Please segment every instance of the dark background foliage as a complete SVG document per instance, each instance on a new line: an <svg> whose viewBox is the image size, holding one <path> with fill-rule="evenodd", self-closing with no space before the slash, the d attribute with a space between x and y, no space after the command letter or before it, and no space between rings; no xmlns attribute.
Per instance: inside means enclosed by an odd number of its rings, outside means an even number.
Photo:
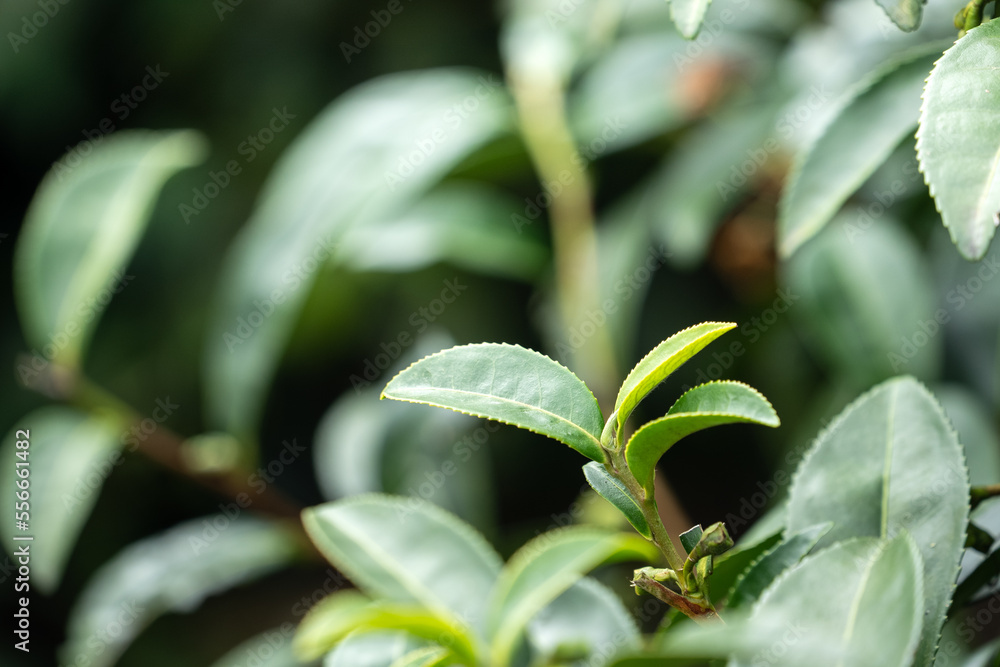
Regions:
<svg viewBox="0 0 1000 667"><path fill-rule="evenodd" d="M6 36L0 50L0 150L5 164L0 211L5 227L0 256L9 268L17 232L37 185L56 160L110 120L116 130L194 128L207 135L211 148L206 163L178 174L167 185L127 275L131 277L100 322L86 366L87 373L143 414L165 397L179 405L168 427L187 436L203 432L201 362L219 260L246 219L272 166L286 147L326 105L357 84L387 73L442 66L469 65L500 75L498 8L488 2L403 0L404 11L348 63L340 46L384 4L304 0L290 3L243 2L220 16L212 2L71 0L15 53ZM702 320L732 320L741 326L669 381L643 407L645 417L659 416L684 386L719 376L746 381L770 398L785 424L777 433L737 425L693 436L672 454L662 469L693 522L709 523L736 512L754 494L768 489L775 470L792 471L785 452L800 451L824 421L859 390L809 346L809 328L796 326L797 313L769 311L782 296L773 245L779 177L788 166L783 155L722 220L705 257L691 269L662 265L650 282L627 356L630 364L667 335ZM310 446L320 417L383 348L413 326L411 316L438 294L445 279L468 285L467 292L433 324L458 342L506 341L553 353L539 326L542 297L537 286L440 264L409 274L324 270L281 363L262 418L260 462L272 461L288 439ZM55 664L55 648L63 641L68 610L95 569L133 541L217 510L221 499L137 456L130 456L107 480L55 596L32 593L33 650L29 660L13 654L7 641L0 650L4 664ZM322 585L327 574L317 565L301 565L216 597L190 613L169 615L155 622L128 651L120 665L205 665L248 636L286 621L293 603ZM505 554L537 532L558 524L584 488L576 453L506 427L491 436L485 455L492 471L480 482L489 508L482 528ZM605 210L644 178L698 120L600 160L594 166L598 210ZM13 367L16 355L30 351L17 323L9 269L0 273L3 355L0 425L9 428L46 399L21 387ZM187 222L179 209L228 161L238 157L244 140L267 124L275 109L285 110L295 118L206 208ZM492 146L480 163L462 165L463 174L490 181L520 198L537 195L538 185L522 146L510 139ZM926 194L916 194L900 212L910 235L926 248L938 248L940 230ZM303 506L321 502L310 451L282 474L276 486ZM36 1L4 0L0 7L0 34L19 32L24 17L39 10ZM947 347L943 371L930 376L979 384L967 358ZM147 68L162 70L166 77L130 110L115 102L145 78ZM823 2L793 3L802 26L822 22ZM779 51L788 45L787 33L762 31L761 46ZM942 296L950 286L950 258L934 263ZM5 569L0 576L7 601L14 574ZM702 72L688 84L712 87L710 72ZM727 358L730 344L740 342L746 354ZM742 74L723 75L739 91ZM390 378L386 370L372 384L379 387ZM926 252L927 264L945 252ZM545 228L531 230L547 242Z"/></svg>

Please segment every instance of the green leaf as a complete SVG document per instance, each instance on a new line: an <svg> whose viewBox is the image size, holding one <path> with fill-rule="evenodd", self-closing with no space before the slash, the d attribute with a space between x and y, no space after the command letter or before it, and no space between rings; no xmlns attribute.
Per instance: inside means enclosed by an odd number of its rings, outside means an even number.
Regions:
<svg viewBox="0 0 1000 667"><path fill-rule="evenodd" d="M688 551L685 567L685 574L689 574L692 567L696 567L698 563L709 556L719 557L735 545L723 522L717 522L710 525L702 531L701 526L697 526L697 531L689 530L686 534L689 540L696 533L700 533L697 539Z"/></svg>
<svg viewBox="0 0 1000 667"><path fill-rule="evenodd" d="M441 69L390 75L368 82L337 99L298 137L277 163L246 226L242 229L224 261L205 360L207 411L212 423L251 442L270 381L321 267L327 262L348 229L397 216L467 156L506 128L509 121L509 101L498 78L474 71ZM453 108L469 100L476 100L476 111L459 118ZM416 166L411 155L429 141L433 146ZM248 325L252 312L262 317L259 326Z"/></svg>
<svg viewBox="0 0 1000 667"><path fill-rule="evenodd" d="M301 622L294 641L295 652L299 657L309 660L321 657L352 633L380 630L398 630L420 638L446 645L465 661L474 664L478 661L475 639L468 634L455 619L439 616L432 611L417 605L371 600L355 591L344 591L330 595L314 607Z"/></svg>
<svg viewBox="0 0 1000 667"><path fill-rule="evenodd" d="M675 415L697 413L708 413L742 415L753 421L774 427L779 425L780 421L772 406L763 395L748 385L735 381L724 381L718 380L697 386L684 393L668 410L668 415Z"/></svg>
<svg viewBox="0 0 1000 667"><path fill-rule="evenodd" d="M745 536L731 549L719 557L713 559L713 573L708 580L710 597L713 601L721 601L731 592L732 588L742 575L756 560L780 541L781 535L779 528L779 532L774 533L757 542L746 542Z"/></svg>
<svg viewBox="0 0 1000 667"><path fill-rule="evenodd" d="M825 226L847 200L890 155L896 146L917 127L920 99L927 73L946 46L937 42L910 51L878 68L844 95L838 112L810 145L797 155L779 205L780 254L787 258ZM899 193L890 192L888 196L895 198Z"/></svg>
<svg viewBox="0 0 1000 667"><path fill-rule="evenodd" d="M760 514L756 513L748 519L754 521L739 539L736 549L744 548L748 549L782 534L785 529L786 508L784 506L784 498L768 507ZM797 457L793 461L798 462L801 458L796 451L790 455ZM782 476L782 486L788 478L787 474ZM786 463L791 463L786 456ZM743 520L741 525L746 525Z"/></svg>
<svg viewBox="0 0 1000 667"><path fill-rule="evenodd" d="M991 414L980 396L958 384L935 387L934 393L956 431L963 447L970 476L970 483L973 487L1000 483L1000 439L998 439Z"/></svg>
<svg viewBox="0 0 1000 667"><path fill-rule="evenodd" d="M979 537L983 542L973 548L967 548L963 555L958 583L953 595L951 605L953 619L960 618L953 612L969 604L978 602L996 593L1000 586L997 575L1000 571L1000 543L996 540L1000 532L1000 497L991 497L981 500L970 513L969 530L970 536L974 535L973 531L982 531ZM982 546L986 547L984 552Z"/></svg>
<svg viewBox="0 0 1000 667"><path fill-rule="evenodd" d="M558 440L596 461L604 461L599 439L604 425L597 400L581 380L566 368L542 354L515 345L499 344L475 344L456 347L430 356L415 363L392 379L382 393L382 397L442 407L517 426Z"/></svg>
<svg viewBox="0 0 1000 667"><path fill-rule="evenodd" d="M448 183L437 188L411 206L389 218L350 228L337 248L337 259L353 271L384 271L405 272L416 271L443 261L475 272L527 280L535 279L546 264L548 253L539 235L527 233L511 223L511 212L523 208L523 203L494 189L479 185Z"/></svg>
<svg viewBox="0 0 1000 667"><path fill-rule="evenodd" d="M684 363L711 342L726 332L736 327L735 323L707 322L690 327L675 334L658 345L641 360L630 372L620 388L615 405L618 428L622 427L635 408L651 391Z"/></svg>
<svg viewBox="0 0 1000 667"><path fill-rule="evenodd" d="M512 0L502 5L504 14L501 26L500 44L504 70L510 78L527 77L543 77L568 78L581 62L591 58L612 40L617 26L617 14L622 10L618 7L611 8L597 0L577 0L570 8L559 0Z"/></svg>
<svg viewBox="0 0 1000 667"><path fill-rule="evenodd" d="M297 655L306 659L312 659L323 655L347 635L360 627L364 627L365 623L354 624L354 617L369 615L373 606L372 599L354 590L347 590L333 593L312 607L300 623L294 637L294 650ZM415 605L411 610L420 610Z"/></svg>
<svg viewBox="0 0 1000 667"><path fill-rule="evenodd" d="M559 596L533 618L528 627L528 635L535 653L540 657L542 664L556 664L554 657L570 652L580 655L572 666L586 667L600 660L602 665L616 654L637 650L641 645L642 639L634 619L614 592L594 579L585 576Z"/></svg>
<svg viewBox="0 0 1000 667"><path fill-rule="evenodd" d="M923 385L908 376L884 382L848 406L818 438L794 477L788 501L787 530L795 532L830 520L835 526L822 540L823 545L855 536L891 537L904 530L912 535L924 561L925 621L917 665L930 665L952 593L965 543L965 528L969 514L969 484L961 447L940 406Z"/></svg>
<svg viewBox="0 0 1000 667"><path fill-rule="evenodd" d="M698 34L711 0L670 0L670 9L671 17L681 34L688 40L693 40Z"/></svg>
<svg viewBox="0 0 1000 667"><path fill-rule="evenodd" d="M666 416L648 423L642 427L634 434L625 447L626 461L630 470L643 487L648 497L652 497L655 467L660 458L679 440L695 432L714 426L735 423L754 423L776 428L781 422L767 399L754 389L741 383L728 381L717 381L701 385L690 390L680 397L670 409Z"/></svg>
<svg viewBox="0 0 1000 667"><path fill-rule="evenodd" d="M742 105L723 114L706 119L682 135L648 183L643 186L650 224L657 237L663 241L669 264L680 269L690 270L700 265L708 253L717 228L723 222L728 211L739 205L741 192L753 181L737 171L751 152L779 148L774 133L778 111L773 104Z"/></svg>
<svg viewBox="0 0 1000 667"><path fill-rule="evenodd" d="M922 10L925 0L876 0L877 4L882 8L890 19L902 30L907 32L911 32L915 30L920 26L922 15Z"/></svg>
<svg viewBox="0 0 1000 667"><path fill-rule="evenodd" d="M391 667L434 667L445 663L448 659L452 657L452 653L447 649L439 647L424 647L410 652L393 662Z"/></svg>
<svg viewBox="0 0 1000 667"><path fill-rule="evenodd" d="M592 460L583 466L585 476L589 484L599 495L624 514L629 523L642 535L647 538L651 538L651 531L638 501L621 481L612 476L604 465Z"/></svg>
<svg viewBox="0 0 1000 667"><path fill-rule="evenodd" d="M927 81L917 137L917 150L920 166L942 218L961 254L971 260L982 259L988 248L1000 217L1000 127L993 121L1000 91L1000 22L992 20L968 32L938 61Z"/></svg>
<svg viewBox="0 0 1000 667"><path fill-rule="evenodd" d="M484 427L463 415L448 410L429 410L421 405L398 402L379 402L379 389L373 386L345 393L324 414L316 431L313 448L316 474L321 489L328 500L371 492L419 496L431 501L481 529L492 525L491 463L483 441ZM429 331L413 344L387 372L390 377L422 357L454 345L454 341L444 333ZM428 491L427 476L440 477L440 470L456 463L461 463L462 474L445 476ZM470 444L465 439L475 437L477 441Z"/></svg>
<svg viewBox="0 0 1000 667"><path fill-rule="evenodd" d="M67 561L99 495L102 483L122 460L120 450L128 426L114 419L89 415L68 407L47 407L25 416L4 439L0 454L4 463L0 480L0 510L7 519L0 524L0 533L9 552L28 543L31 548L31 583L49 594L57 588ZM18 531L15 526L15 493L22 490L15 486L20 479L17 470L30 471L28 493L29 531ZM29 438L20 438L16 435L21 427L29 430ZM14 536L33 536L32 542L14 541ZM29 443L28 449L16 449L18 440ZM22 458L17 455L22 452L27 454Z"/></svg>
<svg viewBox="0 0 1000 667"><path fill-rule="evenodd" d="M251 664L257 667L307 667L316 663L312 662L302 662L296 658L292 649L291 632L292 625L288 623L280 627L263 632L247 640L234 648L213 664L212 667L246 667Z"/></svg>
<svg viewBox="0 0 1000 667"><path fill-rule="evenodd" d="M786 572L766 590L754 606L752 614L734 613L726 616L726 625L688 626L666 636L660 648L665 655L676 657L735 657L734 666L766 663L775 667L840 667L844 665L891 667L908 667L920 637L922 610L921 558L911 538L905 533L890 541L868 538L845 541L809 557Z"/></svg>
<svg viewBox="0 0 1000 667"><path fill-rule="evenodd" d="M683 78L674 58L682 58L689 44L675 34L656 32L622 39L608 53L582 74L579 84L571 91L568 109L575 136L582 146L589 146L600 140L604 155L623 149L680 126L688 119L691 110L686 107L683 92Z"/></svg>
<svg viewBox="0 0 1000 667"><path fill-rule="evenodd" d="M92 145L90 154L75 168L58 162L43 180L31 202L14 254L14 287L22 325L28 343L41 349L51 345L55 353L45 357L62 365L77 367L110 294L128 281L122 275L141 238L161 188L173 173L201 162L204 151L203 138L193 131L167 132L121 132Z"/></svg>
<svg viewBox="0 0 1000 667"><path fill-rule="evenodd" d="M996 639L980 647L971 655L966 660L961 663L961 667L991 667L996 664L995 659L1000 651L1000 639Z"/></svg>
<svg viewBox="0 0 1000 667"><path fill-rule="evenodd" d="M857 224L856 214L845 212L789 261L785 275L783 291L791 314L801 325L805 339L831 370L854 386L856 391L903 372L920 377L934 377L939 363L943 336L926 336L920 324L933 320L936 306L934 289L929 270L914 239L892 219L882 218L863 231Z"/></svg>
<svg viewBox="0 0 1000 667"><path fill-rule="evenodd" d="M487 601L501 567L500 558L479 534L452 515L429 503L417 499L372 495L355 497L310 508L303 512L303 523L310 537L322 553L360 588L373 597L396 602L420 604L446 618L459 619L480 630L485 623Z"/></svg>
<svg viewBox="0 0 1000 667"><path fill-rule="evenodd" d="M771 583L788 568L796 564L816 546L817 542L831 529L832 524L824 523L790 535L758 558L740 576L728 597L726 605L727 610L734 610L754 603Z"/></svg>
<svg viewBox="0 0 1000 667"><path fill-rule="evenodd" d="M328 500L360 494L384 491L382 469L384 452L393 429L397 422L404 422L408 429L412 426L410 409L385 411L371 391L359 393L349 392L338 398L322 417L316 431L313 450L317 480L322 493Z"/></svg>
<svg viewBox="0 0 1000 667"><path fill-rule="evenodd" d="M462 416L440 411L428 411L419 406L402 404L379 404L377 388L367 385L354 391L344 393L327 410L316 429L313 448L317 480L324 495L328 500L371 492L394 492L383 487L384 473L390 442L398 431L405 437L405 445L410 447L415 429L420 430L420 416L433 415L444 415L458 421ZM417 340L387 372L394 374L421 358L455 344L449 335L430 332Z"/></svg>
<svg viewBox="0 0 1000 667"><path fill-rule="evenodd" d="M701 525L699 524L679 535L679 539L684 550L688 554L693 550L703 536L704 532Z"/></svg>
<svg viewBox="0 0 1000 667"><path fill-rule="evenodd" d="M87 664L93 667L111 666L142 630L160 615L171 611L184 612L197 608L205 598L262 575L288 563L297 553L294 535L275 525L252 519L228 520L224 514L186 522L164 533L132 544L103 566L88 583L69 615L67 643L59 651L64 664Z"/></svg>
<svg viewBox="0 0 1000 667"><path fill-rule="evenodd" d="M395 661L422 647L423 642L401 632L373 632L353 634L339 644L324 660L323 667L391 667Z"/></svg>
<svg viewBox="0 0 1000 667"><path fill-rule="evenodd" d="M605 562L627 560L653 561L657 558L657 550L652 544L635 535L620 534L583 527L571 527L548 532L530 541L515 553L504 568L494 590L491 603L492 655L493 664L506 665L514 654L525 628L534 616L581 578L587 572Z"/></svg>
<svg viewBox="0 0 1000 667"><path fill-rule="evenodd" d="M675 659L658 656L629 656L609 662L607 667L705 667L705 661L686 659ZM721 661L717 663L710 663L711 667L718 667L725 664Z"/></svg>
<svg viewBox="0 0 1000 667"><path fill-rule="evenodd" d="M1000 570L1000 549L994 549L990 554L976 563L973 568L959 583L955 589L953 597L954 603L958 608L971 602L978 602L996 591L995 583Z"/></svg>

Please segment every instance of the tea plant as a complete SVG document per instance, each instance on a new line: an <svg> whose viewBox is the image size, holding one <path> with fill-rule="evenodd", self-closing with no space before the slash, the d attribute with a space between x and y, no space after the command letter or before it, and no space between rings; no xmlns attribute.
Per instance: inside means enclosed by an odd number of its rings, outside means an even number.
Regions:
<svg viewBox="0 0 1000 667"><path fill-rule="evenodd" d="M697 620L716 616L707 585L714 558L734 545L723 524L717 522L704 531L699 525L679 537L687 555L678 554L658 515L654 489L655 466L660 457L684 436L712 426L742 422L778 427L779 419L765 397L742 383L722 381L702 384L684 393L662 418L649 422L626 439L626 424L635 407L661 382L704 347L736 325L705 322L666 339L638 363L622 384L612 413L605 422L593 393L572 372L542 354L513 345L485 344L455 347L422 359L397 375L385 388L382 397L437 406L510 424L559 440L592 460L583 470L591 486L626 517L643 539L580 527L544 534L526 545L502 568L499 557L472 529L427 506L416 512L398 499L372 496L350 499L306 511L304 525L320 550L376 600L349 591L332 596L305 619L297 640L305 658L322 656L341 640L362 631L397 629L441 645L431 649L414 649L422 664L444 663L510 665L524 652L523 637L534 616L574 586L582 575L600 563L624 559L663 560L667 567L636 570L633 584ZM433 538L436 549L449 545L443 560L416 564L410 556ZM610 617L621 616L621 607L598 596L593 604L605 604Z"/></svg>
<svg viewBox="0 0 1000 667"><path fill-rule="evenodd" d="M333 594L305 618L295 641L304 659L331 652L333 664L352 664L367 633L394 630L410 637L410 644L385 645L380 660L397 664L443 664L484 665L549 664L574 646L584 646L583 656L600 654L598 636L625 624L619 602L574 588L586 572L602 563L660 557L667 566L638 568L631 583L707 627L669 632L651 652L664 657L732 657L783 665L932 664L958 572L969 509L969 485L961 447L936 401L914 379L902 378L883 384L851 405L817 440L797 472L777 536L748 547L743 558L721 559L734 544L722 522L679 535L686 555L678 554L657 513L654 491L655 463L682 437L711 426L741 422L778 426L778 417L766 399L747 385L725 381L703 384L684 393L664 415L623 438L627 420L638 403L678 367L734 324L706 323L682 331L657 346L628 375L604 426L597 402L581 380L548 357L516 346L485 344L456 347L424 358L397 375L384 389L383 397L438 406L511 424L560 440L590 459L583 471L592 488L621 512L644 540L582 526L546 533L523 546L506 565L472 529L436 509L385 496L362 496L306 510L304 524L319 549L364 591ZM726 625L718 626L710 578L717 560L730 573L720 589L727 602ZM555 640L546 636L545 617L572 616L577 623ZM634 626L602 658L640 647Z"/></svg>
<svg viewBox="0 0 1000 667"><path fill-rule="evenodd" d="M989 254L1000 211L999 26L979 0L959 8L912 0L812 2L688 0L510 0L500 26L500 73L453 66L383 75L337 97L285 149L215 273L209 219L225 217L227 188L248 164L223 160L191 175L208 153L203 135L191 130L125 131L69 151L39 184L14 247L14 293L22 337L14 375L31 397L10 402L18 417L0 451L0 515L32 511L31 591L68 601L62 664L113 665L154 620L267 574L304 564L325 570L312 596L291 603L281 625L234 648L218 665L245 664L261 641L277 646L267 667L324 661L327 667L649 665L725 660L734 665L984 665L1000 651L981 617L997 599L1000 456L995 424L999 265ZM501 545L508 536L491 525L488 456L439 474L456 434L490 433L499 421L554 439L585 455L584 479L633 529L629 534L584 520L528 541L505 562L473 524ZM827 423L801 461L790 457L766 484L775 491L737 520L755 527L737 536L731 518L671 536L665 527L684 513L657 500L668 476L723 504L734 499L715 472L737 466L706 444L696 466L663 456L684 436L722 424L779 425L770 402L746 384L725 380L702 383L679 396L663 417L633 428L634 409L667 377L722 334L735 329L743 336L698 375L749 377L781 408L788 451L802 451L817 422ZM318 374L315 393L340 392L311 437L291 438L275 454L265 426L305 399L278 372L296 364ZM707 321L661 342L626 375L635 344L735 307L712 294L728 285L745 325ZM133 508L123 497L178 513L164 532L109 527ZM514 327L505 301L489 298L445 315L472 277L533 312ZM135 452L157 464L112 487L108 520L96 511L103 485ZM319 489L305 511L285 494L311 489L280 474L312 456ZM383 322L358 276L387 280L402 305ZM632 564L631 586L666 614L635 624L620 563ZM116 302L122 290L167 276L177 279L147 303ZM523 479L554 481L563 473L528 454L512 463ZM553 357L509 344L456 345L493 331L508 341L539 337ZM412 480L437 472L440 493L415 492ZM406 403L436 406L488 420L476 430L460 416ZM30 434L30 502L24 474L23 434ZM385 34L425 35L399 18ZM0 529L9 548L20 529L5 518ZM528 495L515 480L503 479L505 497ZM340 343L382 336L362 353ZM207 182L220 199L208 209Z"/></svg>

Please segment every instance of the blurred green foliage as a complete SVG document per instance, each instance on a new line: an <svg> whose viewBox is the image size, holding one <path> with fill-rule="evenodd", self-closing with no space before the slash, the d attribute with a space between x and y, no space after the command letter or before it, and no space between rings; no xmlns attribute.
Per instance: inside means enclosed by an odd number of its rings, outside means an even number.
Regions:
<svg viewBox="0 0 1000 667"><path fill-rule="evenodd" d="M996 424L1000 280L994 250L976 243L961 250L983 260L967 262L950 241L918 169L912 132L916 105L898 123L863 106L874 98L864 88L887 62L954 35L955 2L931 1L917 30L903 33L871 0L717 0L694 42L679 36L664 0L478 3L408 0L390 3L74 2L0 0L0 145L6 161L0 257L13 268L15 242L29 209L40 182L80 178L100 150L144 136L102 138L111 131L193 129L204 137L204 160L167 180L148 213L116 210L131 231L105 215L100 253L36 264L34 285L113 286L107 303L92 307L94 331L74 337L82 352L57 361L80 366L91 381L145 419L176 406L151 428L187 437L180 465L199 472L236 471L250 489L276 489L300 507L373 489L430 498L479 528L505 556L542 530L603 516L583 490L574 452L487 422L376 402L384 383L410 362L455 343L517 342L591 374L589 351L607 334L611 356L588 381L616 387L642 351L697 321L734 321L739 327L666 382L638 412L657 417L681 388L721 377L745 381L768 395L784 425L778 432L736 426L692 436L660 469L692 523L741 516L736 536L761 515L755 493L773 505L787 492L787 476L818 429L865 388L905 372L937 389L964 442L976 485L1000 482ZM226 516L228 500L130 451L147 433L110 425L126 452L108 459L107 423L86 423L78 407L62 409L47 437L58 446L79 437L71 459L100 472L93 482L63 488L94 508L51 539L64 541L36 565L48 591L32 590L33 650L29 660L3 644L3 664L55 664L59 645L88 638L87 605L113 612L122 600L89 587L190 530L204 538L203 520ZM299 546L271 550L263 529L259 561L248 557L245 578L271 573L225 592L209 564L173 597L169 562L155 576L137 577L125 596L147 601L152 624L122 649L121 665L211 664L251 636L281 628L343 581ZM584 180L554 180L533 150L504 76L540 69L565 86L565 115L594 199L596 262L580 280L595 280L594 302L568 316L559 303L566 289L550 218ZM66 392L58 377L23 372L61 326L24 312L54 305L2 272L3 354L13 369L1 378L0 426L34 428L35 410ZM788 256L782 189L823 129L844 108L832 140L854 168L825 201L798 200L824 230ZM85 183L51 224L107 201L108 173ZM712 495L688 473L708 450L717 461ZM884 162L843 143L869 128ZM74 261L98 273L89 281L64 280ZM164 173L196 161L194 146L162 166ZM285 286L272 318L258 302ZM919 74L896 69L903 98ZM910 3L897 3L898 22L921 16ZM259 330L247 317L256 308L268 324ZM13 586L12 571L3 567L0 586ZM639 608L647 630L659 619ZM705 3L684 2L687 18Z"/></svg>

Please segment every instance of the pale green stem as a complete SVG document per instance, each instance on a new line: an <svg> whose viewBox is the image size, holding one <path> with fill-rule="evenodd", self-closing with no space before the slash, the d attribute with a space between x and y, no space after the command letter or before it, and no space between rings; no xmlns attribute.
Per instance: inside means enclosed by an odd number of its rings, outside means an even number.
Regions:
<svg viewBox="0 0 1000 667"><path fill-rule="evenodd" d="M653 542L662 553L670 568L678 572L683 570L684 560L676 550L659 514L655 499L651 496L647 498L645 492L627 466L624 456L624 448L620 447L605 451L609 458L610 464L605 464L608 471L625 485L635 498L640 501L640 508L650 528Z"/></svg>
<svg viewBox="0 0 1000 667"><path fill-rule="evenodd" d="M543 73L510 71L508 78L513 93L526 146L543 185L552 196L549 214L553 242L556 286L563 331L580 328L589 313L599 313L601 308L598 269L597 238L589 178L568 127L565 106L564 84L558 76ZM611 338L605 326L597 326L593 335L585 339L578 349L573 350L572 364L603 403L613 396L613 387L618 377Z"/></svg>

